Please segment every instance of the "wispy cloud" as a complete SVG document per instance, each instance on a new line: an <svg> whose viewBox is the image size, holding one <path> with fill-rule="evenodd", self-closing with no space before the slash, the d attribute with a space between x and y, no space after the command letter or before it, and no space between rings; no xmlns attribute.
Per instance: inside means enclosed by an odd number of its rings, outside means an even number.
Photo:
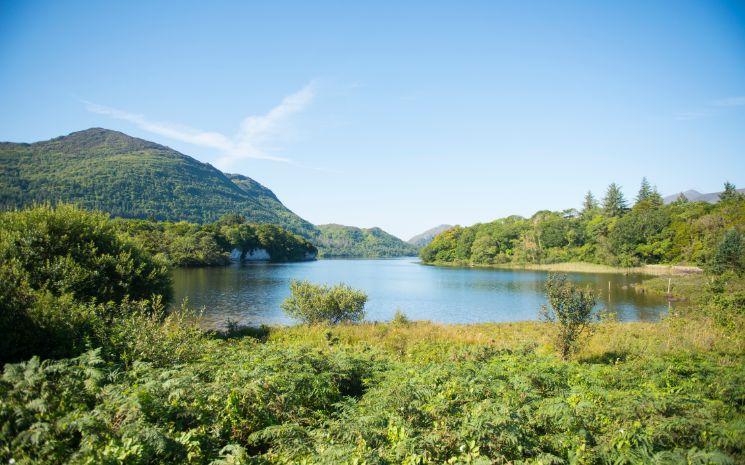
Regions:
<svg viewBox="0 0 745 465"><path fill-rule="evenodd" d="M694 120L713 116L722 111L726 108L733 107L745 106L745 96L736 96L709 101L704 108L699 110L693 111L680 112L675 114L674 117L676 120L685 121Z"/></svg>
<svg viewBox="0 0 745 465"><path fill-rule="evenodd" d="M745 106L745 96L737 96L735 97L731 97L713 101L712 104L713 106L722 107L728 107Z"/></svg>
<svg viewBox="0 0 745 465"><path fill-rule="evenodd" d="M681 121L687 121L694 120L706 117L712 114L710 111L690 111L688 112L684 112L676 113L674 116L675 119Z"/></svg>
<svg viewBox="0 0 745 465"><path fill-rule="evenodd" d="M151 121L143 115L125 111L90 102L84 101L88 111L132 123L143 130L172 139L198 146L216 149L221 153L215 164L220 167L227 167L239 160L249 158L295 164L290 159L270 154L275 150L269 144L282 139L288 118L304 110L315 98L315 84L311 82L298 91L285 97L279 104L264 115L247 117L242 121L236 134L230 137L218 132L206 131L171 122Z"/></svg>

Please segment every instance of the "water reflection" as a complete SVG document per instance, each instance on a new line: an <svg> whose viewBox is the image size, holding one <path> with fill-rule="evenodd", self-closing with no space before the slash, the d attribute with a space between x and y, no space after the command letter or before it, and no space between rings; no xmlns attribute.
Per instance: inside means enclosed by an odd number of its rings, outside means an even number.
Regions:
<svg viewBox="0 0 745 465"><path fill-rule="evenodd" d="M535 271L443 268L420 265L415 258L388 260L323 260L312 262L281 264L257 263L222 268L180 269L174 272L176 303L187 297L192 306L205 308L205 318L211 326L219 325L229 318L245 324L276 323L291 323L278 306L287 296L290 279L305 279L321 283L345 282L368 293L367 320L389 320L399 308L411 318L450 323L529 320L537 318L540 306L545 303L543 288L546 272ZM595 288L600 298L600 306L616 313L621 321L655 321L667 310L665 297L638 293L630 286L643 278L637 275L594 274L569 274L572 280Z"/></svg>

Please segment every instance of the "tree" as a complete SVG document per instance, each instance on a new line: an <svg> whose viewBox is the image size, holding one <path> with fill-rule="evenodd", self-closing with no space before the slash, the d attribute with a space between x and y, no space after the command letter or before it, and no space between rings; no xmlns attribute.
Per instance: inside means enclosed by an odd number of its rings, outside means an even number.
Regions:
<svg viewBox="0 0 745 465"><path fill-rule="evenodd" d="M642 179L640 188L636 198L636 203L638 203L650 200L653 194L652 188L646 177L643 177Z"/></svg>
<svg viewBox="0 0 745 465"><path fill-rule="evenodd" d="M589 189L584 198L583 204L582 213L586 215L590 214L595 211L598 207L598 203L592 192Z"/></svg>
<svg viewBox="0 0 745 465"><path fill-rule="evenodd" d="M735 185L727 181L724 185L724 191L719 194L720 201L726 202L727 201L737 200L743 198L743 195L737 191Z"/></svg>
<svg viewBox="0 0 745 465"><path fill-rule="evenodd" d="M541 317L546 321L556 325L556 343L562 358L566 361L572 353L576 351L582 337L588 333L593 319L592 313L597 301L596 297L590 288L582 289L577 287L567 279L566 274L557 274L549 273L546 282L546 290L549 306L541 306Z"/></svg>
<svg viewBox="0 0 745 465"><path fill-rule="evenodd" d="M660 207L664 205L664 201L656 186L653 189L652 193L648 200L651 205L655 207Z"/></svg>
<svg viewBox="0 0 745 465"><path fill-rule="evenodd" d="M713 274L720 275L728 271L732 271L739 275L745 273L745 240L742 233L733 228L727 231L715 250L712 258L707 268Z"/></svg>
<svg viewBox="0 0 745 465"><path fill-rule="evenodd" d="M643 177L640 188L635 200L634 209L642 209L657 208L661 207L664 203L662 196L659 193L656 187L651 186L646 177Z"/></svg>
<svg viewBox="0 0 745 465"><path fill-rule="evenodd" d="M281 308L290 316L309 324L316 324L320 323L335 324L343 322L355 322L364 319L364 307L368 297L364 292L352 288L345 284L339 284L332 286L314 284L307 281L299 281L293 280L290 285L291 295L281 304Z"/></svg>
<svg viewBox="0 0 745 465"><path fill-rule="evenodd" d="M676 199L673 203L677 205L680 205L685 204L689 202L688 198L681 192L682 193L679 193Z"/></svg>
<svg viewBox="0 0 745 465"><path fill-rule="evenodd" d="M619 217L629 209L623 194L619 186L615 183L611 183L608 188L605 196L603 200L603 212L606 217Z"/></svg>

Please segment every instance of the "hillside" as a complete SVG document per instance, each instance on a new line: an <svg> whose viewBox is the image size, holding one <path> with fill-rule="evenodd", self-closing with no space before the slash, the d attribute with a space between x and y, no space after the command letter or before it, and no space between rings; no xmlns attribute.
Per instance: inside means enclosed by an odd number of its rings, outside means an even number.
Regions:
<svg viewBox="0 0 745 465"><path fill-rule="evenodd" d="M385 257L413 256L417 255L417 248L386 232L379 228L360 228L335 224L317 225L320 233L315 239L315 243L319 249L321 257L364 257L368 258Z"/></svg>
<svg viewBox="0 0 745 465"><path fill-rule="evenodd" d="M410 238L407 242L413 245L418 248L424 247L432 241L434 237L443 232L453 227L453 225L443 224L436 227L427 230L421 233Z"/></svg>
<svg viewBox="0 0 745 465"><path fill-rule="evenodd" d="M50 140L31 144L17 143L0 143L0 208L7 209L42 202L71 202L88 209L102 210L118 217L197 222L202 223L215 221L227 213L241 213L251 222L277 224L309 238L315 231L315 227L287 209L270 190L250 178L238 175L227 176L212 166L164 146L106 129L93 128Z"/></svg>

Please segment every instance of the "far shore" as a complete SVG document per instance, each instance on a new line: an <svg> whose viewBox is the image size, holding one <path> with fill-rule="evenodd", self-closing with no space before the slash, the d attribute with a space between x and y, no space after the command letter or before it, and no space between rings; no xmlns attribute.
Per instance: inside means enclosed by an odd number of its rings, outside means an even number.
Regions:
<svg viewBox="0 0 745 465"><path fill-rule="evenodd" d="M454 263L440 262L433 262L426 265L454 267L497 269L528 270L562 272L585 273L628 274L642 274L654 276L681 276L702 273L702 269L694 266L672 265L647 265L635 267L615 267L606 265L583 262L570 262L547 264L521 264L517 263L495 264L486 265L482 264Z"/></svg>

